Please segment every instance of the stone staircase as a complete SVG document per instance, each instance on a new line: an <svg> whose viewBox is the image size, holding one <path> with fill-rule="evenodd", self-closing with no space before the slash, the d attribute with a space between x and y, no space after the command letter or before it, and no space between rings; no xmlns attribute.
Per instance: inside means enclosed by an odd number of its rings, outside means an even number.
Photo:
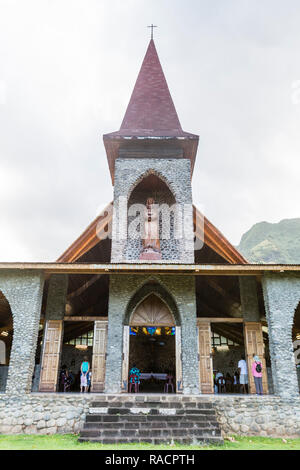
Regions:
<svg viewBox="0 0 300 470"><path fill-rule="evenodd" d="M144 397L137 395L127 401L125 395L114 400L106 401L96 401L91 403L84 425L79 437L80 442L88 441L109 444L143 442L154 444L163 444L177 442L183 444L211 443L222 444L223 440L213 404L201 397L191 398L173 395L166 396Z"/></svg>

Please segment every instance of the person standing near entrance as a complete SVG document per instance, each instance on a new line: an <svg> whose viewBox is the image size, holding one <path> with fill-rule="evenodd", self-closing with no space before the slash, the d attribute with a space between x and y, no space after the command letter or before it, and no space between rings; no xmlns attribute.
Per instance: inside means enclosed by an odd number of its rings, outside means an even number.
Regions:
<svg viewBox="0 0 300 470"><path fill-rule="evenodd" d="M262 364L259 357L257 355L253 355L252 372L252 373L254 380L257 395L263 395L262 376Z"/></svg>
<svg viewBox="0 0 300 470"><path fill-rule="evenodd" d="M238 363L238 367L240 379L240 384L243 391L243 393L247 393L246 385L248 385L248 373L247 364L245 360L245 356L243 355L242 354L241 359Z"/></svg>
<svg viewBox="0 0 300 470"><path fill-rule="evenodd" d="M80 384L81 392L87 392L88 390L88 375L90 367L87 356L86 357L85 355L84 360L81 365L81 369Z"/></svg>
<svg viewBox="0 0 300 470"><path fill-rule="evenodd" d="M129 376L129 393L131 393L133 384L134 386L135 393L138 393L139 391L140 377L140 371L136 366L135 364L134 364L130 371Z"/></svg>

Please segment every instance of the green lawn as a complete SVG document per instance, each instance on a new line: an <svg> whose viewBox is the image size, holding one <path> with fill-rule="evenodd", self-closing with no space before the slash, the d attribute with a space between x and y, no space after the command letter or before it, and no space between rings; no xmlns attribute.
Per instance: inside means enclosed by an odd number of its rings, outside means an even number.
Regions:
<svg viewBox="0 0 300 470"><path fill-rule="evenodd" d="M94 443L78 443L76 435L57 435L48 436L42 435L0 435L0 450L155 450L194 450L198 449L209 450L232 450L236 449L241 450L300 450L300 439L279 439L260 437L246 437L234 436L229 440L225 440L224 446L203 446L165 445L156 446L149 444L133 444L111 445L105 445Z"/></svg>

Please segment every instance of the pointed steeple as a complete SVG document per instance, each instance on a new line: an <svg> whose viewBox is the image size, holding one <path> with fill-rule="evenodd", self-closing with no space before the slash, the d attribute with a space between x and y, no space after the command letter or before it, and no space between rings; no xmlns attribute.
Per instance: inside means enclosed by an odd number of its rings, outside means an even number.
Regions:
<svg viewBox="0 0 300 470"><path fill-rule="evenodd" d="M143 135L151 135L155 132L155 135L175 135L182 134L182 130L174 104L163 72L155 46L153 39L151 39L144 59L121 126L120 131L127 133Z"/></svg>
<svg viewBox="0 0 300 470"><path fill-rule="evenodd" d="M113 132L103 136L111 174L114 180L114 163L116 158L120 157L125 147L128 149L130 141L131 150L134 144L137 150L137 143L143 141L145 146L153 152L154 141L159 141L160 147L165 142L168 149L166 157L170 158L179 157L178 151L175 155L172 149L179 149L183 158L187 158L191 160L191 173L193 170L198 144L199 136L183 131L161 66L160 62L153 39L151 38L124 117L119 131ZM127 151L126 158L130 158L130 156ZM138 158L146 158L140 154Z"/></svg>

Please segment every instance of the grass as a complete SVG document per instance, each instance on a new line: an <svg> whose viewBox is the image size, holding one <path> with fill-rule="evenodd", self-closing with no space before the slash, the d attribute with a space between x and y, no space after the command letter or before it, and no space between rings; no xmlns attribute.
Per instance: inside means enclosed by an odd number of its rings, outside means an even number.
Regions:
<svg viewBox="0 0 300 470"><path fill-rule="evenodd" d="M224 446L219 446L209 445L211 446L183 445L178 444L172 445L167 445L135 444L105 445L94 443L79 443L76 435L71 434L61 435L57 434L55 435L0 435L0 450L99 450L167 450L234 450L300 450L300 439L287 439L260 437L250 437L232 436L229 440L225 440Z"/></svg>

